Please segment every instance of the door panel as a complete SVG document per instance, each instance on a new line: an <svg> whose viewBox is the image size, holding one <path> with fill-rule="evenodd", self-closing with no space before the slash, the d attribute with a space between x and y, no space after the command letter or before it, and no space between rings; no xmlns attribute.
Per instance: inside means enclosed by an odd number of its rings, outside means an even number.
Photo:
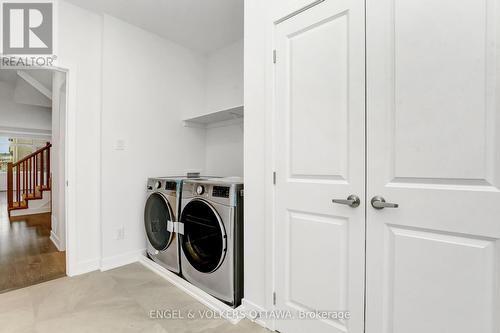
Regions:
<svg viewBox="0 0 500 333"><path fill-rule="evenodd" d="M326 1L276 25L275 38L277 57L275 69L276 86L275 141L277 181L276 186L276 279L277 309L290 311L296 315L301 311L349 311L352 319L292 320L277 321L276 328L282 333L305 332L363 332L364 282L364 202L357 208L332 203L332 199L345 199L352 194L364 198L364 132L365 113L364 94L364 1Z"/></svg>
<svg viewBox="0 0 500 333"><path fill-rule="evenodd" d="M386 243L389 250L386 259L388 263L387 271L390 284L387 290L388 307L393 315L385 318L394 320L386 322L388 331L395 332L491 332L491 328L492 314L491 307L494 291L495 245L494 240L412 228L402 228L389 226ZM467 300L467 304L462 304L462 300Z"/></svg>
<svg viewBox="0 0 500 333"><path fill-rule="evenodd" d="M427 0L422 1L400 0L393 2L394 15L383 24L393 24L393 40L387 51L393 55L393 77L388 81L394 83L392 114L394 125L394 177L398 180L420 181L426 183L442 183L455 184L454 180L485 180L486 148L484 144L488 134L484 131L487 119L485 86L488 78L485 70L487 63L485 38L486 34L486 0L439 1ZM423 135L429 132L433 135Z"/></svg>
<svg viewBox="0 0 500 333"><path fill-rule="evenodd" d="M498 332L499 303L500 195L500 115L497 103L498 91L496 84L498 69L496 52L499 0L422 1L400 0L381 0L367 3L367 197L382 196L389 202L399 203L399 208L378 210L367 206L367 256L366 333L387 333Z"/></svg>
<svg viewBox="0 0 500 333"><path fill-rule="evenodd" d="M288 36L288 52L285 56L289 57L290 65L289 73L290 77L289 116L290 144L290 177L295 178L338 179L347 180L347 126L348 60L347 12L338 14L317 25L313 25ZM311 147L321 147L321 149L311 149Z"/></svg>
<svg viewBox="0 0 500 333"><path fill-rule="evenodd" d="M287 247L289 255L286 271L290 277L289 284L289 302L293 304L298 308L317 309L346 309L347 303L346 297L347 275L347 219L291 211L289 215L287 229L289 242ZM311 280L310 275L314 271L314 285L321 293L310 293ZM321 266L310 258L325 258ZM307 243L304 247L304 239L314 240Z"/></svg>

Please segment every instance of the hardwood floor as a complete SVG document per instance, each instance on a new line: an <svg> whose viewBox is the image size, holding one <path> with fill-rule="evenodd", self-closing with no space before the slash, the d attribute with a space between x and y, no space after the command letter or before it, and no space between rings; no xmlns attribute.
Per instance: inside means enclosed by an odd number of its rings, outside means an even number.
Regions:
<svg viewBox="0 0 500 333"><path fill-rule="evenodd" d="M66 269L65 264L65 252L59 252L50 239L50 213L46 214L41 214L23 217L12 217L10 222L9 220L7 210L6 196L5 192L0 192L0 293L15 289L24 287L65 276Z"/></svg>

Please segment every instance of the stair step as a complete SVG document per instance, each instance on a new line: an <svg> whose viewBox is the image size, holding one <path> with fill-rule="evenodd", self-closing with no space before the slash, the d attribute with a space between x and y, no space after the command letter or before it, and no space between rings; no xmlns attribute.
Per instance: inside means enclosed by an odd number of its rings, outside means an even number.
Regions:
<svg viewBox="0 0 500 333"><path fill-rule="evenodd" d="M23 194L22 197L23 201L30 200L42 199L42 197L41 193L37 193L33 194Z"/></svg>
<svg viewBox="0 0 500 333"><path fill-rule="evenodd" d="M25 200L33 200L42 199L44 190L45 191L50 191L50 190L49 186L37 186L34 193L22 194L22 199Z"/></svg>
<svg viewBox="0 0 500 333"><path fill-rule="evenodd" d="M20 202L15 202L13 203L13 207L9 208L9 210L15 210L22 209L26 209L28 206L26 201L22 201Z"/></svg>
<svg viewBox="0 0 500 333"><path fill-rule="evenodd" d="M43 191L50 191L50 188L47 186L37 186L35 189L35 193L23 194L21 196L22 201L18 202L13 202L13 207L9 208L9 211L13 210L26 209L28 208L28 201L31 200L38 200L43 199Z"/></svg>

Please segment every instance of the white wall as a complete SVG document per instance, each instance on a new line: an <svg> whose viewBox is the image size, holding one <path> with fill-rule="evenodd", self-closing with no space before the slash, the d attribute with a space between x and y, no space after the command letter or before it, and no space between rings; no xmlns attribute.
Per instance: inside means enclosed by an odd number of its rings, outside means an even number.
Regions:
<svg viewBox="0 0 500 333"><path fill-rule="evenodd" d="M198 115L207 111L210 99L210 108L242 105L242 43L237 43L207 57L191 51L115 18L90 12L60 0L59 5L59 28L58 55L61 64L69 64L76 68L77 113L76 146L77 165L76 172L76 233L78 240L76 247L77 273L125 263L145 247L143 216L146 178L152 176L183 174L188 170L198 170L203 173L210 168L217 174L242 175L242 132L239 125L207 130L182 127L182 119L189 115ZM206 158L207 152L226 155L234 164L222 164L220 160ZM117 239L117 230L124 227L124 240ZM123 143L123 149L117 147L119 143Z"/></svg>
<svg viewBox="0 0 500 333"><path fill-rule="evenodd" d="M77 265L77 273L98 269L100 261L100 168L100 121L101 99L101 44L102 18L98 15L62 1L59 1L58 9L59 21L59 37L57 53L60 63L73 66L77 70L69 75L75 75L77 92L76 101L76 149L75 153L77 160L75 184L69 184L76 188L76 200L75 215L77 219L75 233L79 240L74 246Z"/></svg>
<svg viewBox="0 0 500 333"><path fill-rule="evenodd" d="M241 40L209 54L207 58L206 91L206 111L211 112L223 110L243 105L243 40Z"/></svg>
<svg viewBox="0 0 500 333"><path fill-rule="evenodd" d="M245 282L244 301L248 308L260 310L272 308L273 275L272 268L272 225L266 213L272 203L272 198L266 190L272 182L272 174L267 169L270 142L268 136L269 116L268 104L270 96L268 92L272 89L267 83L267 75L266 67L271 66L271 49L267 47L270 41L268 32L272 25L268 17L268 2L264 0L245 1L245 55L244 76L245 132L244 139L245 196L244 257L244 278Z"/></svg>
<svg viewBox="0 0 500 333"><path fill-rule="evenodd" d="M184 48L169 42L141 29L109 16L104 16L103 52L102 162L102 205L103 267L110 266L125 262L140 250L145 249L145 239L143 227L143 215L146 181L149 176L184 174L187 169L204 169L205 164L204 133L197 128L184 128L181 120L184 114L198 113L204 106L204 81L205 59ZM124 227L125 239L117 240L117 229ZM117 141L123 141L124 150L116 150Z"/></svg>
<svg viewBox="0 0 500 333"><path fill-rule="evenodd" d="M236 176L243 177L243 123L222 127L208 128L206 131L206 175L225 176Z"/></svg>
<svg viewBox="0 0 500 333"><path fill-rule="evenodd" d="M205 107L207 113L224 110L243 105L243 39L239 41L211 53L207 57L206 70L206 92ZM206 131L206 173L210 175L225 176L243 176L243 122L239 124L209 128Z"/></svg>
<svg viewBox="0 0 500 333"><path fill-rule="evenodd" d="M0 82L0 130L5 128L16 129L20 129L51 130L51 108L29 105L17 103L14 99L14 87L4 82Z"/></svg>
<svg viewBox="0 0 500 333"><path fill-rule="evenodd" d="M52 103L51 104L51 100L37 90L31 85L22 78L18 77L14 93L14 99L16 103L26 104L45 107L50 108ZM27 69L26 74L30 75L37 70L28 71Z"/></svg>

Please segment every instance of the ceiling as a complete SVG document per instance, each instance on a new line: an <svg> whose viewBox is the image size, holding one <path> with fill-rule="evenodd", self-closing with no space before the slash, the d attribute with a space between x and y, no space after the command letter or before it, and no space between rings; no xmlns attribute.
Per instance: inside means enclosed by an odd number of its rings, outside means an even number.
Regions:
<svg viewBox="0 0 500 333"><path fill-rule="evenodd" d="M111 15L191 49L203 53L208 53L214 51L243 38L243 0L106 0L67 0L67 1L87 9L100 13L105 13Z"/></svg>

